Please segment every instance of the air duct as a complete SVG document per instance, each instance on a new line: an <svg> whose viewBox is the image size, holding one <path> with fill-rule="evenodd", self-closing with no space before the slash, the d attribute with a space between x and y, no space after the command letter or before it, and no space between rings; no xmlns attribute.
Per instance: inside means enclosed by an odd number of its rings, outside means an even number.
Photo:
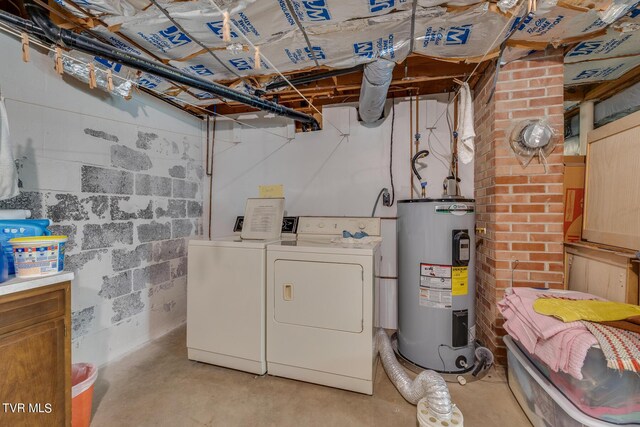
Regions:
<svg viewBox="0 0 640 427"><path fill-rule="evenodd" d="M430 412L440 420L449 421L453 414L455 409L451 402L449 391L444 379L439 374L434 371L428 370L423 371L412 381L396 358L389 338L384 329L379 329L376 336L382 363L386 373L391 381L405 399L410 403L416 405L422 398L426 398Z"/></svg>
<svg viewBox="0 0 640 427"><path fill-rule="evenodd" d="M98 56L193 88L205 91L225 99L236 101L255 108L292 119L317 129L319 126L317 121L314 117L267 100L235 90L223 85L205 80L185 73L172 67L151 61L133 54L120 50L112 46L58 27L50 21L44 9L28 0L25 5L33 24L7 13L0 11L0 21L6 22L41 38L44 37L51 42L89 54Z"/></svg>
<svg viewBox="0 0 640 427"><path fill-rule="evenodd" d="M360 93L359 108L359 114L362 121L369 124L381 119L389 87L391 83L393 70L395 66L394 62L381 58L373 62L365 65L363 75L362 85Z"/></svg>

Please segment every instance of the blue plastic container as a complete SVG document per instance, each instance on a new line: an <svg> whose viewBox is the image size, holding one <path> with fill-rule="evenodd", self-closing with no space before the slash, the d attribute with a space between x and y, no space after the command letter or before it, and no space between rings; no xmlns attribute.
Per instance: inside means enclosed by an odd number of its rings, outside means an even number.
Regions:
<svg viewBox="0 0 640 427"><path fill-rule="evenodd" d="M0 244L0 284L8 279L8 257L7 257L2 244Z"/></svg>
<svg viewBox="0 0 640 427"><path fill-rule="evenodd" d="M52 234L47 228L51 222L47 219L11 219L7 220L0 220L0 244L7 260L8 264L8 275L15 274L14 258L12 251L12 247L8 242L11 238L38 236L48 236Z"/></svg>

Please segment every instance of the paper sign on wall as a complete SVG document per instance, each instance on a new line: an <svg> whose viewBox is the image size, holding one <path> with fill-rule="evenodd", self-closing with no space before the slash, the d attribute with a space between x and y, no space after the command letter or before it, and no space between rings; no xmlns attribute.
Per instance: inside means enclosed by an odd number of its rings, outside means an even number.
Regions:
<svg viewBox="0 0 640 427"><path fill-rule="evenodd" d="M277 184L273 185L259 185L259 198L280 198L284 197L284 190L282 184Z"/></svg>

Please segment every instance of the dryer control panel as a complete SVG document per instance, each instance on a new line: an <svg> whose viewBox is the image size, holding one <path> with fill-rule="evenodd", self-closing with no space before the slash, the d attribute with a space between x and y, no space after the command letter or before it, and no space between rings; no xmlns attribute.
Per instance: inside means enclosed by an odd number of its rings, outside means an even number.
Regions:
<svg viewBox="0 0 640 427"><path fill-rule="evenodd" d="M365 232L370 236L380 236L381 230L380 218L364 217L300 217L298 225L298 235L308 234L315 235L333 235L340 236L344 230L354 233L361 231Z"/></svg>

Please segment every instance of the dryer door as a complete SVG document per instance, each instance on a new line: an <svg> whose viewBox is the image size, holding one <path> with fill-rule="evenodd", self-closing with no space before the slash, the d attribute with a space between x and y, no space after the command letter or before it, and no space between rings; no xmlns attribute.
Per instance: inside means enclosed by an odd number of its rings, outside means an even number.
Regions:
<svg viewBox="0 0 640 427"><path fill-rule="evenodd" d="M274 262L274 320L279 323L356 333L363 332L363 267L358 264L286 260L279 259Z"/></svg>

